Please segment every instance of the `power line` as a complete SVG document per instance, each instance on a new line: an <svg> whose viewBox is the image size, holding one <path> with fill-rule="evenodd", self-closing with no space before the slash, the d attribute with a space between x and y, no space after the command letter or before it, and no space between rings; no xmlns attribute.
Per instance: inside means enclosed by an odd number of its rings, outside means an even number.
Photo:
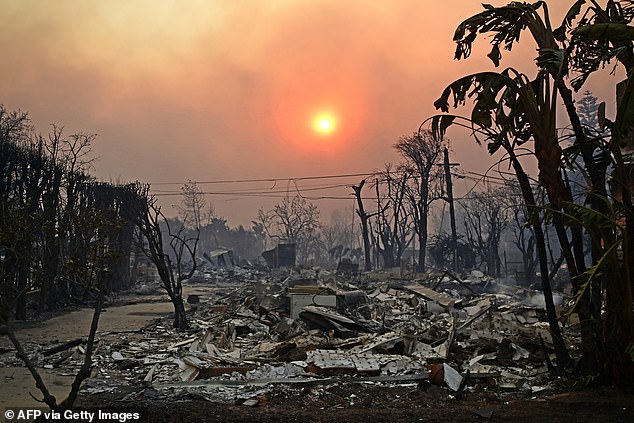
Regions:
<svg viewBox="0 0 634 423"><path fill-rule="evenodd" d="M339 174L337 175L322 175L314 176L294 177L274 178L252 179L220 180L212 181L191 181L197 184L211 184L234 183L272 182L310 180L328 179L367 176L373 176L376 172L371 172L369 173ZM153 182L149 185L183 185L183 182Z"/></svg>
<svg viewBox="0 0 634 423"><path fill-rule="evenodd" d="M306 196L302 193L332 190L337 189L350 188L353 183L344 183L323 185L319 184L298 185L297 182L302 181L321 180L360 177L374 177L381 176L382 171L373 171L375 172L326 175L317 175L297 177L240 179L209 181L190 181L199 185L212 184L216 185L225 184L273 183L272 188L250 187L236 189L214 190L204 190L200 193L204 195L222 196L272 198L286 198L290 192L295 192L301 196L310 200L350 200L352 193L348 196L328 195L318 195ZM463 178L475 182L465 196L456 198L456 200L466 199L479 183L485 181L494 185L503 185L508 180L502 176L497 176L465 170L451 172L454 177ZM172 189L151 189L153 194L160 197L167 196L181 196L183 191ZM158 182L149 185L183 185L183 182ZM277 184L284 181L288 182L286 188L276 188ZM376 178L378 182L387 182L389 177ZM404 172L397 170L391 174L398 175ZM378 200L374 197L363 197L368 200ZM498 172L504 174L513 175L508 172ZM415 178L413 175L407 178Z"/></svg>
<svg viewBox="0 0 634 423"><path fill-rule="evenodd" d="M287 193L291 191L315 191L345 188L352 186L348 184L337 184L335 185L316 185L299 187L297 185L283 189L259 189L249 188L226 191L201 191L201 194L228 194L232 193L237 194L243 194L268 193L272 194L279 193ZM157 195L182 195L182 191L178 190L151 190Z"/></svg>

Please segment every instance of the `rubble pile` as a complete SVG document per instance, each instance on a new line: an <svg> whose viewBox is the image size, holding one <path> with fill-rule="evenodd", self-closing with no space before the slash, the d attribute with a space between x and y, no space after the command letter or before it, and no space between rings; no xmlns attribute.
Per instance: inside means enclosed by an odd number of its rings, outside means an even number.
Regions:
<svg viewBox="0 0 634 423"><path fill-rule="evenodd" d="M230 400L252 406L263 405L270 390L309 384L346 383L414 384L422 389L429 384L444 386L457 397L470 390L539 392L550 389L549 363L553 356L550 334L539 299L539 293L502 285L476 271L463 280L447 273L441 276L407 280L388 273L376 272L353 277L315 270L291 273L266 274L252 270L236 269L229 274L214 274L212 283L205 281L205 294L188 301L191 331L183 333L171 328L169 318L157 320L139 330L122 333L99 332L94 354L94 372L81 389L84 394L114 391L122 385L135 388L123 400L169 398L173 399L202 398L212 401ZM31 345L35 364L47 368L63 368L71 375L82 365L84 349L81 339L55 345ZM577 344L576 327L567 327L564 332L569 346Z"/></svg>

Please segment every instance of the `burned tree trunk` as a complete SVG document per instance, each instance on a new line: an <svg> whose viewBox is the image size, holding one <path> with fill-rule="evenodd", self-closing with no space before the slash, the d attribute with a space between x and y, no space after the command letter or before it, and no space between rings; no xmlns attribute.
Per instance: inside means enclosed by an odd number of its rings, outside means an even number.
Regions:
<svg viewBox="0 0 634 423"><path fill-rule="evenodd" d="M371 256L370 252L371 248L369 233L368 221L371 216L366 213L361 196L361 192L367 180L362 180L358 186L352 186L357 203L357 213L360 217L362 232L362 236L364 248L364 268L367 272L372 269Z"/></svg>
<svg viewBox="0 0 634 423"><path fill-rule="evenodd" d="M174 316L173 327L183 331L189 327L182 295L182 282L192 276L196 269L196 251L199 239L199 230L195 229L195 236L187 237L182 226L176 233L172 233L169 223L157 205L154 197L148 197L149 186L142 187L138 186L137 191L138 213L136 222L140 232L139 246L156 267L163 285L174 307ZM163 232L161 228L161 221L165 222L170 239L170 249L175 258L174 263L163 244ZM191 259L191 267L185 271L185 267Z"/></svg>
<svg viewBox="0 0 634 423"><path fill-rule="evenodd" d="M529 180L514 152L510 146L506 146L510 157L526 204L529 224L532 226L535 236L535 241L538 254L542 292L543 292L546 309L546 313L555 351L557 362L560 368L566 368L571 363L571 359L566 348L559 326L555 309L550 281L548 275L548 257L545 244L545 239L539 216L539 209L536 203Z"/></svg>

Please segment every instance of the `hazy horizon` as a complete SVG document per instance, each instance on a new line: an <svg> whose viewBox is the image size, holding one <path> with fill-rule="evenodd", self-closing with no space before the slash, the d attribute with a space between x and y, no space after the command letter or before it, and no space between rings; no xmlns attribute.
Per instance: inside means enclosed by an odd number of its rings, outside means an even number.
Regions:
<svg viewBox="0 0 634 423"><path fill-rule="evenodd" d="M0 101L7 109L28 111L39 132L46 133L52 123L64 127L67 134L78 131L99 134L94 144L96 177L111 181L138 181L151 183L155 193L177 192L187 180L211 183L200 185L218 215L225 217L231 225L249 225L260 207L270 209L284 194L300 191L322 209L322 217L328 219L333 210L353 207L352 199L340 199L351 192L344 186L361 181L357 177L301 180L305 177L370 173L399 158L392 146L399 137L415 132L422 121L436 112L432 104L446 85L464 74L494 68L486 56L489 46L483 36L469 61L454 61L453 33L458 23L483 9L479 1L453 0L422 6L420 1L324 1L272 0L232 2L226 1L126 1L92 2L64 0L54 2L0 0L0 43L7 59L0 62ZM452 159L465 172L483 172L496 161L463 132L450 132ZM504 52L502 67L515 66L533 76L534 46L528 35L513 52ZM610 115L614 80L607 69L591 79L586 88L607 102ZM327 135L315 130L315 117L326 112L332 116ZM558 23L570 2L550 2L552 20ZM456 180L457 195L470 189L474 180ZM161 199L167 214L180 198L166 195ZM221 184L216 181L248 181Z"/></svg>

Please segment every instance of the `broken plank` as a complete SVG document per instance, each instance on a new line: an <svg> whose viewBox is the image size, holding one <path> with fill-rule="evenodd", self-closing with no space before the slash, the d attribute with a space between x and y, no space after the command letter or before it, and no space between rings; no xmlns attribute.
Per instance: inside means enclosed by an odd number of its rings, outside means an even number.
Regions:
<svg viewBox="0 0 634 423"><path fill-rule="evenodd" d="M433 301L446 308L453 307L456 301L453 299L441 293L435 291L429 288L418 285L408 285L403 287L404 288L417 294L429 300Z"/></svg>
<svg viewBox="0 0 634 423"><path fill-rule="evenodd" d="M168 347L168 351L169 350L176 348L180 348L179 347L188 345L198 340L198 338L196 335L195 337L188 338L188 339L171 345Z"/></svg>
<svg viewBox="0 0 634 423"><path fill-rule="evenodd" d="M335 312L321 308L313 306L304 306L302 311L304 311L319 315L335 321L339 322L343 324L354 325L358 324L354 321L347 317Z"/></svg>
<svg viewBox="0 0 634 423"><path fill-rule="evenodd" d="M467 327L476 320L482 316L487 312L493 308L493 305L489 305L488 307L484 307L473 316L466 321L459 327L455 330L458 332L462 331L463 329Z"/></svg>
<svg viewBox="0 0 634 423"><path fill-rule="evenodd" d="M154 365L148 372L144 378L143 381L147 383L151 383L152 382L154 373L158 366L158 364L154 364Z"/></svg>
<svg viewBox="0 0 634 423"><path fill-rule="evenodd" d="M61 356L61 357L54 361L53 361L52 365L55 367L57 367L60 365L70 357L74 354L74 351L65 351Z"/></svg>
<svg viewBox="0 0 634 423"><path fill-rule="evenodd" d="M69 349L77 346L83 343L84 342L83 338L80 338L73 340L48 349L46 350L42 353L44 357L46 357Z"/></svg>
<svg viewBox="0 0 634 423"><path fill-rule="evenodd" d="M449 270L445 270L445 271L432 286L432 289L435 290L436 290L443 280L446 275L447 275L448 271Z"/></svg>

